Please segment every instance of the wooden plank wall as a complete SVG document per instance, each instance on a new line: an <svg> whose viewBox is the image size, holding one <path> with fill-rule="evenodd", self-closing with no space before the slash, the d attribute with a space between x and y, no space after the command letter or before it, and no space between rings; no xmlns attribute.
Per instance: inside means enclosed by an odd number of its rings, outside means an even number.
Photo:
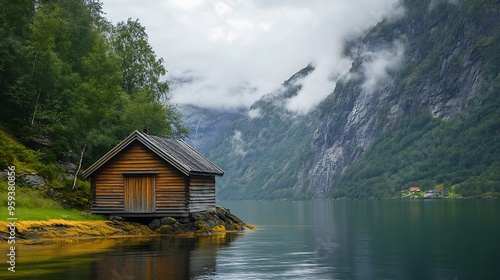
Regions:
<svg viewBox="0 0 500 280"><path fill-rule="evenodd" d="M156 191L156 208L155 213L176 216L187 216L188 214L186 191L187 177L175 168L166 162L139 142L134 142L109 161L96 172L91 183L95 186L94 193L94 200L91 206L91 211L95 213L125 213L124 180L124 173L132 171L154 171L159 172L155 175Z"/></svg>
<svg viewBox="0 0 500 280"><path fill-rule="evenodd" d="M189 183L189 210L191 213L214 209L216 201L215 196L215 176L191 176Z"/></svg>

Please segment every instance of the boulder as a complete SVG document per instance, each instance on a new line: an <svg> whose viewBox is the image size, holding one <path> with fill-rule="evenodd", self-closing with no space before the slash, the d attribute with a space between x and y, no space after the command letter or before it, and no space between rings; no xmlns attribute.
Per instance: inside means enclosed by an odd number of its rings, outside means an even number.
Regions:
<svg viewBox="0 0 500 280"><path fill-rule="evenodd" d="M19 179L20 183L26 185L35 189L46 185L46 180L42 177L38 175L35 173L23 173L25 174L20 174L18 177L18 181Z"/></svg>
<svg viewBox="0 0 500 280"><path fill-rule="evenodd" d="M171 226L179 222L174 218L170 217L166 217L164 218L163 218L159 220L161 225L169 225Z"/></svg>
<svg viewBox="0 0 500 280"><path fill-rule="evenodd" d="M148 225L151 230L155 230L159 229L162 225L159 219L155 219L148 224L150 225Z"/></svg>
<svg viewBox="0 0 500 280"><path fill-rule="evenodd" d="M164 225L159 228L160 235L161 234L170 235L175 233L175 229L168 225Z"/></svg>

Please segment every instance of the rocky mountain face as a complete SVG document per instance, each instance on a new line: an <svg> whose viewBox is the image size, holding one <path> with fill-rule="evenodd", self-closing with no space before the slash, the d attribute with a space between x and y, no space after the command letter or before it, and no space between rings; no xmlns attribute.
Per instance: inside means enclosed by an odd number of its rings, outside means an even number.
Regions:
<svg viewBox="0 0 500 280"><path fill-rule="evenodd" d="M477 8L469 1L461 1L460 5L442 3L433 8L420 3L416 6L407 7L407 16L395 23L381 23L364 38L354 44L361 46L350 50L354 60L352 71L354 78L338 85L335 91L319 108L320 112L329 112L321 120L313 135L311 153L301 168L296 187L311 187L315 196L323 196L332 185L332 175L343 172L354 162L361 158L364 154L381 135L399 129L410 120L423 114L429 114L434 118L448 120L459 114L465 113L484 84L485 59L477 48L478 42L491 36L495 29L489 29L494 25L498 35L498 11L484 11L484 25L475 21L472 10ZM366 81L370 79L363 70L366 65L377 59L377 53L383 56L386 51L395 59L401 60L399 65L387 68L388 76L382 81L366 88Z"/></svg>
<svg viewBox="0 0 500 280"><path fill-rule="evenodd" d="M282 84L276 91L265 96L255 103L245 115L232 122L236 115L222 117L226 122L214 118L194 134L195 144L200 131L207 131L208 155L226 171L226 175L219 183L219 197L238 199L279 199L320 198L329 196L340 197L365 197L360 195L334 191L344 188L342 175L356 163L360 164L371 150L376 148L380 141L408 127L418 129L436 121L446 124L480 109L491 96L498 95L498 74L500 59L497 49L500 42L500 10L497 1L480 0L444 1L404 1L405 15L397 20L381 22L364 37L347 43L344 51L353 61L350 73L338 81L334 91L313 111L305 115L298 115L288 111L283 104L300 90L300 84L295 82L315 71L314 67L307 66ZM373 182L390 181L390 174L399 172L397 166L390 170L375 172ZM499 121L494 121L487 135L497 135ZM384 195L391 196L399 191L403 185L387 189ZM411 184L421 177L414 176L396 183ZM379 197L371 191L366 197ZM416 122L426 122L421 125L413 126ZM492 161L484 164L492 167ZM418 145L416 141L407 145ZM499 112L489 111L496 116ZM436 179L434 184L442 183Z"/></svg>
<svg viewBox="0 0 500 280"><path fill-rule="evenodd" d="M191 105L181 105L179 108L179 112L181 113L183 122L190 132L190 138L185 140L187 143L202 153L206 153L214 147L217 135L223 134L227 126L228 126L236 120L240 118L246 112L243 110L219 110L203 108Z"/></svg>

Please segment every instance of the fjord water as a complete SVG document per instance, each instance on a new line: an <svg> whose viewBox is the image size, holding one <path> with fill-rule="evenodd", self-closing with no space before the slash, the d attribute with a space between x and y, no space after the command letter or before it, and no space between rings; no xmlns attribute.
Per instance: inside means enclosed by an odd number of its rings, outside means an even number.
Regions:
<svg viewBox="0 0 500 280"><path fill-rule="evenodd" d="M496 279L500 274L500 200L417 200L412 201L260 201L218 202L245 221L256 226L258 230L237 234L214 235L196 238L123 238L77 242L61 242L43 245L17 245L16 273L8 273L4 263L0 279L234 279L451 279Z"/></svg>

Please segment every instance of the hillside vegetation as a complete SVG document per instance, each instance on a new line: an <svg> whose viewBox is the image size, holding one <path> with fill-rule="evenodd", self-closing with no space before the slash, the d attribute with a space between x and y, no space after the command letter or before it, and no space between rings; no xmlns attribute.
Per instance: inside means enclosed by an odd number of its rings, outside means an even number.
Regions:
<svg viewBox="0 0 500 280"><path fill-rule="evenodd" d="M42 152L29 149L20 143L0 126L0 165L2 170L6 170L10 166L15 167L15 212L18 220L58 218L80 219L78 211L65 211L64 209L86 210L88 206L88 199L90 196L90 184L85 181L77 180L74 187L74 174L68 173L70 171L64 165L46 161ZM4 172L0 178L0 204L2 208L0 212L0 217L8 218L7 204L8 206L8 183ZM34 183L25 176L35 176L38 182Z"/></svg>
<svg viewBox="0 0 500 280"><path fill-rule="evenodd" d="M186 131L180 122L179 115L174 106L168 103L168 83L161 78L166 72L161 58L157 58L149 43L145 28L136 20L129 19L114 25L104 18L100 1L86 0L25 0L15 1L1 0L0 25L0 122L24 144L42 147L46 159L52 162L63 159L76 163L84 151L83 165L87 166L105 153L120 140L133 131L147 129L153 134L161 136L186 136Z"/></svg>
<svg viewBox="0 0 500 280"><path fill-rule="evenodd" d="M378 140L362 159L354 164L343 173L336 178L336 186L329 195L335 198L373 198L396 197L401 189L407 189L411 186L422 186L426 189L443 189L464 197L500 197L500 161L498 152L500 149L500 95L494 94L484 101L484 105L465 116L459 116L448 121L435 119L425 115L411 122L402 129L387 135Z"/></svg>
<svg viewBox="0 0 500 280"><path fill-rule="evenodd" d="M166 72L162 58L158 58L149 44L146 31L139 21L131 19L113 24L104 17L100 0L0 0L0 171L5 170L9 166L15 166L20 188L16 195L19 206L34 208L86 208L89 195L88 183L77 180L77 184L73 186L73 178L79 171L78 167L82 162L82 170L87 167L133 131L146 129L153 134L165 137L186 137L187 131L181 123L179 114L168 98L168 82L162 79ZM6 192L5 176L0 176L0 192ZM32 175L39 182L34 189L27 178ZM1 196L2 205L6 205L6 195Z"/></svg>

